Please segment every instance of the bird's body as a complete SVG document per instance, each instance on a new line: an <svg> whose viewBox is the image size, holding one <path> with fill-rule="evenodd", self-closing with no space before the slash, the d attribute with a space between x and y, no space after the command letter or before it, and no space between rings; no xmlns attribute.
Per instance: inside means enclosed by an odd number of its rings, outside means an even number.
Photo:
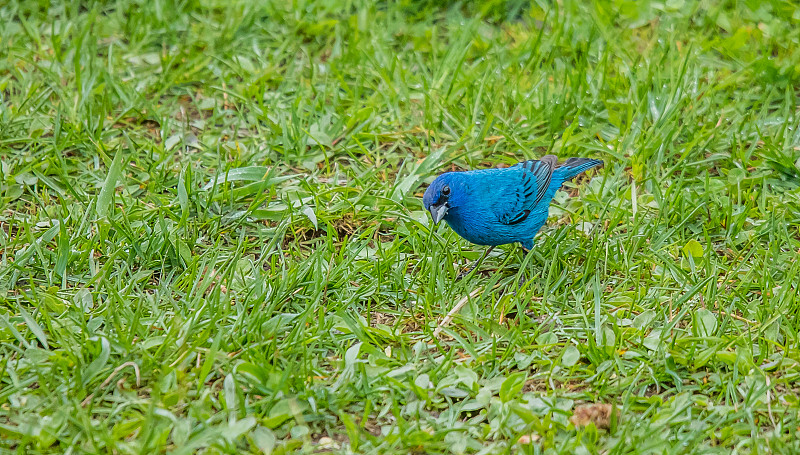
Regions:
<svg viewBox="0 0 800 455"><path fill-rule="evenodd" d="M508 168L445 173L436 178L426 191L423 198L424 205L431 213L436 223L442 218L459 235L472 243L494 247L498 245L518 242L529 251L533 246L533 239L547 220L550 204L555 193L564 182L595 166L602 164L600 160L584 158L571 158L558 166L555 155L548 155L539 160L529 160Z"/></svg>

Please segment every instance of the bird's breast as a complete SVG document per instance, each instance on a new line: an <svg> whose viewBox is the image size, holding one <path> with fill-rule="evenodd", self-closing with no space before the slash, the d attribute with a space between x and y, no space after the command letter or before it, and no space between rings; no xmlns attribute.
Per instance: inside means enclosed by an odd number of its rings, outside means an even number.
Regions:
<svg viewBox="0 0 800 455"><path fill-rule="evenodd" d="M449 212L446 220L449 226L459 235L472 243L480 245L496 245L513 242L513 240L505 240L508 234L501 223L497 220L496 216L487 210L473 210L462 208Z"/></svg>
<svg viewBox="0 0 800 455"><path fill-rule="evenodd" d="M455 210L450 210L445 218L449 226L459 235L473 244L492 246L519 242L529 242L536 234L545 222L547 217L547 212L533 212L524 222L510 225L501 222L497 215L488 208L483 209L466 207L461 207Z"/></svg>

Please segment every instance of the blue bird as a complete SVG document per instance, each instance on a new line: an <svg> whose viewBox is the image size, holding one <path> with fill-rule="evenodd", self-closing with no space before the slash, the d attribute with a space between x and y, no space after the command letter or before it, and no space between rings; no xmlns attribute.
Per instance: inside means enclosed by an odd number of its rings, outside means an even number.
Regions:
<svg viewBox="0 0 800 455"><path fill-rule="evenodd" d="M444 220L460 236L474 244L490 246L486 252L468 270L458 275L458 279L475 269L495 246L519 242L526 251L532 250L534 238L547 219L552 198L564 182L594 167L603 164L601 160L585 158L569 158L559 166L555 155L547 155L539 160L528 160L504 169L499 168L458 172L449 172L439 175L426 190L423 197L424 207L430 212L435 225Z"/></svg>

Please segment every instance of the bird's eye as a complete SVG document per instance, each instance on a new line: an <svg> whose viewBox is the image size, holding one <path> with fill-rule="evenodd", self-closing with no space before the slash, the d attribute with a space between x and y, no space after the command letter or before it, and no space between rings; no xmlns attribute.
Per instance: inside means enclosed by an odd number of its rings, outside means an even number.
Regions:
<svg viewBox="0 0 800 455"><path fill-rule="evenodd" d="M443 196L447 196L449 195L451 191L449 186L447 185L446 185L441 189L441 193Z"/></svg>

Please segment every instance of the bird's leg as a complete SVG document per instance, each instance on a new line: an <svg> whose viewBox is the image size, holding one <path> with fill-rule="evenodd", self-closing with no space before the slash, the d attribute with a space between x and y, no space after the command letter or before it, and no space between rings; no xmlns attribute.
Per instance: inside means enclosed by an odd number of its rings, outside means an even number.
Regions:
<svg viewBox="0 0 800 455"><path fill-rule="evenodd" d="M522 286L526 283L527 279L526 274L524 269L520 270L521 275L520 279L518 283L517 291L521 290ZM526 254L523 258L523 264L525 263L525 259L527 256L532 250L527 249L524 247L522 247L523 251Z"/></svg>
<svg viewBox="0 0 800 455"><path fill-rule="evenodd" d="M480 258L474 262L470 268L462 272L457 276L456 281L461 279L477 268L482 261L487 257L489 253L493 250L494 246L490 246Z"/></svg>

